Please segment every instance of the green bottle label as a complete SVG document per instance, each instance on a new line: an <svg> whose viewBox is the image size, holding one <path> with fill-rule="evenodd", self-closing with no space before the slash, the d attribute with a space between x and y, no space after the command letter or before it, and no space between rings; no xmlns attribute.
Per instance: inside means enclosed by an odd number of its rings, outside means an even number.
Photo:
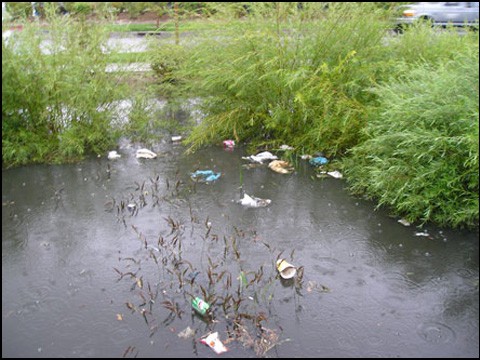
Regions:
<svg viewBox="0 0 480 360"><path fill-rule="evenodd" d="M204 315L206 314L210 307L210 305L200 298L198 297L196 297L196 298L192 300L192 306L199 314Z"/></svg>

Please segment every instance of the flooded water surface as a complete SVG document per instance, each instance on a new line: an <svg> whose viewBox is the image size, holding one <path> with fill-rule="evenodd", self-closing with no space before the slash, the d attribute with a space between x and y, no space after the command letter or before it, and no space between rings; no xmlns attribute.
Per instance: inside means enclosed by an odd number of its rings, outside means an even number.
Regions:
<svg viewBox="0 0 480 360"><path fill-rule="evenodd" d="M344 180L329 178L319 179L307 161L298 160L293 174L281 175L264 166L245 168L245 149L226 151L219 145L186 157L183 146L171 143L169 137L151 149L158 153L157 159L136 159L134 144L119 147L120 159L93 158L77 164L56 166L30 166L2 171L2 357L218 357L215 352L199 340L215 331L228 350L222 357L479 357L479 262L478 231L456 231L426 226L422 229L403 226L383 211L374 211L374 204L348 195ZM247 208L238 203L241 184L247 194L272 201L267 207ZM294 279L282 280L274 265L281 257L298 268ZM195 183L190 176L193 171L209 169L222 174L214 183ZM203 317L192 311L192 298L199 297L210 302L212 315Z"/></svg>

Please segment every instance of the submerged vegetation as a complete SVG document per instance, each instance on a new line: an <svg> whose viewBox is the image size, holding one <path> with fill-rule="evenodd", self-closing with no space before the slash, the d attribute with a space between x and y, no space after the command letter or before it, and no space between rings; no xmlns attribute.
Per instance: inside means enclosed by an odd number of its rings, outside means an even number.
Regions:
<svg viewBox="0 0 480 360"><path fill-rule="evenodd" d="M391 10L378 3L294 3L210 3L204 15L195 7L195 17L206 17L201 25L189 26L184 13L180 24L163 24L164 28L176 29L175 45L152 47L151 56L143 53L140 59L150 61L162 96L201 98L202 121L185 140L189 152L231 138L259 149L272 149L284 144L292 145L298 154L321 152L341 164L352 192L378 201L379 206L388 206L394 213L411 221L432 221L445 226L478 226L478 31L446 29L441 30L418 24L398 36L391 31ZM126 60L113 53L105 54L102 49L107 33L104 27L52 16L49 20L48 35L53 49L46 54L42 50L44 35L37 24L26 24L16 41L2 41L2 163L7 166L38 162L54 162L76 160L90 153L99 154L114 146L120 135L132 136L139 141L150 138L159 126L167 130L173 126L158 120L147 104L148 92L131 95L122 72L105 73L107 63ZM134 98L130 120L126 122L115 113L115 99ZM193 29L202 34L189 41L179 37L178 30Z"/></svg>
<svg viewBox="0 0 480 360"><path fill-rule="evenodd" d="M190 203L190 197L196 190L196 183L186 183L176 176L165 184L157 175L140 183L134 182L131 187L136 189L112 200L109 212L130 231L130 238L138 244L138 249L131 255L119 257L118 266L113 268L119 281L130 289L130 295L124 302L123 311L129 311L147 325L146 332L150 338L163 328L168 327L183 339L194 338L198 339L216 331L225 345L235 342L254 352L257 357L265 357L270 350L291 339L284 338L275 313L275 301L279 296L279 289L289 288L296 307L304 296L318 296L331 291L328 287L313 280L303 279L304 267L299 265L295 278L283 280L273 264L280 258L295 260L295 249L288 251L275 243L270 243L258 237L255 230L243 230L235 226L224 231L211 221L209 217L204 218ZM179 218L174 214L162 216L156 224L155 231L135 225L144 212L158 211L165 215L165 204L179 206L188 203L190 217ZM256 264L245 255L245 247L255 248L257 253L262 253L263 262ZM175 325L187 317L192 318L189 326L181 332ZM198 297L208 305L204 312L194 311ZM124 352L129 353L133 350L128 347ZM117 319L122 320L122 314L118 314Z"/></svg>

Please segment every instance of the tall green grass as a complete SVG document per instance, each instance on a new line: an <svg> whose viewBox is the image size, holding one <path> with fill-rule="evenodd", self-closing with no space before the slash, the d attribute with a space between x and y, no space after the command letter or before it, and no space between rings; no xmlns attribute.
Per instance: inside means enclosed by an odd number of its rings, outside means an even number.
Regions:
<svg viewBox="0 0 480 360"><path fill-rule="evenodd" d="M223 34L200 43L176 68L177 76L189 80L190 90L204 98L202 112L207 115L188 137L189 152L229 137L261 147L273 147L284 143L294 146L298 152L322 151L328 156L344 157L342 164L352 192L377 200L379 206L387 206L396 214L421 223L432 221L441 225L457 227L478 225L478 32L466 31L460 35L454 28L441 30L418 24L397 37L391 31L391 13L368 3L351 4L329 3L328 10L320 3L308 3L300 10L291 4L275 3L258 3L251 8L249 14L240 26L225 29Z"/></svg>
<svg viewBox="0 0 480 360"><path fill-rule="evenodd" d="M475 48L475 42L478 41L478 32L473 28L465 28L461 29L451 26L445 28L433 27L421 22L409 27L402 35L390 37L388 41L388 53L390 62L387 63L390 69L390 76L394 70L397 74L403 74L405 69L394 68L400 62L409 65L415 66L423 63L436 64L443 63L450 60L455 60L458 54L465 53L468 49Z"/></svg>
<svg viewBox="0 0 480 360"><path fill-rule="evenodd" d="M225 31L218 39L208 39L200 44L186 62L184 70L197 86L193 88L205 97L204 111L207 115L202 124L194 130L187 140L193 151L201 146L229 137L263 146L271 146L285 143L311 151L321 150L331 155L340 154L350 147L356 144L358 132L365 123L365 104L373 96L364 89L374 85L378 71L375 62L380 61L384 52L382 42L386 29L383 11L370 4L331 4L327 12L321 3L310 3L300 10L288 3L262 4L252 5L251 14L241 25Z"/></svg>
<svg viewBox="0 0 480 360"><path fill-rule="evenodd" d="M399 215L405 216L408 220L423 223L430 221L446 226L478 226L479 206L479 167L478 163L479 147L479 97L478 38L476 43L456 54L448 53L447 60L436 63L418 63L415 67L401 63L398 72L403 74L400 78L396 77L376 87L375 92L379 98L379 107L371 114L366 132L368 139L352 149L343 166L352 191L377 200L379 206L386 206Z"/></svg>
<svg viewBox="0 0 480 360"><path fill-rule="evenodd" d="M111 105L112 101L124 96L120 82L122 74L105 73L108 57L102 50L108 36L101 26L56 16L52 12L47 19L48 26L42 26L37 23L25 23L22 31L18 31L6 41L2 41L2 156L4 165L16 165L34 162L60 162L77 160L89 153L102 153L116 144L116 140L119 134L112 126L115 112Z"/></svg>

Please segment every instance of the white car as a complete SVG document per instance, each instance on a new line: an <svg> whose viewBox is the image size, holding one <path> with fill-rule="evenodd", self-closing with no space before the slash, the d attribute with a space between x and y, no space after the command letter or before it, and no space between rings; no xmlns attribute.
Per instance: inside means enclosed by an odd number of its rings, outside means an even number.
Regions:
<svg viewBox="0 0 480 360"><path fill-rule="evenodd" d="M409 5L405 5L400 8L402 12L401 17L397 19L396 23L398 28L402 28L415 22L416 21L431 21L432 25L445 26L449 25L458 26L470 26L474 25L478 26L479 20L479 2L420 2Z"/></svg>

